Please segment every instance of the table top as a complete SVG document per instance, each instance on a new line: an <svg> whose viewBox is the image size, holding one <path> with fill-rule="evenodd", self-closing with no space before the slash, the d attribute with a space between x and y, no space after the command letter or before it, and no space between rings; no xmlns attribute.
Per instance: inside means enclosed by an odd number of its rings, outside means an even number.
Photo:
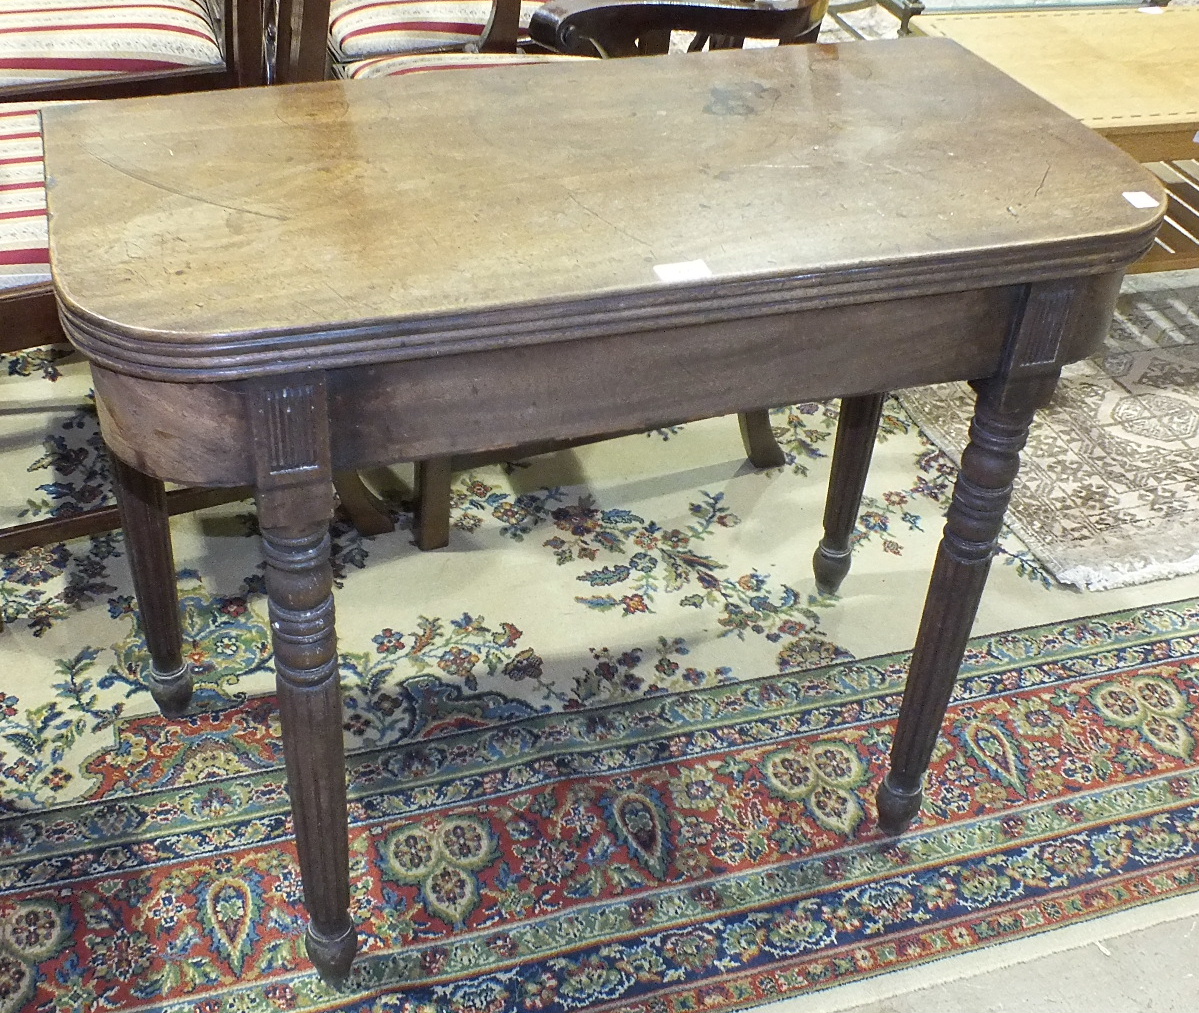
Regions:
<svg viewBox="0 0 1199 1013"><path fill-rule="evenodd" d="M926 35L954 39L1090 127L1108 135L1126 132L1151 131L1178 124L1199 131L1199 8L1164 8L1133 10L1100 10L922 16L912 21L912 29ZM1191 157L1199 157L1198 143Z"/></svg>
<svg viewBox="0 0 1199 1013"><path fill-rule="evenodd" d="M414 358L915 295L1111 271L1143 251L1163 209L1134 206L1125 193L1164 197L1154 177L1067 116L949 40L907 39L484 70L129 100L48 109L44 112L52 263L57 292L73 337L96 362L145 378L199 380Z"/></svg>

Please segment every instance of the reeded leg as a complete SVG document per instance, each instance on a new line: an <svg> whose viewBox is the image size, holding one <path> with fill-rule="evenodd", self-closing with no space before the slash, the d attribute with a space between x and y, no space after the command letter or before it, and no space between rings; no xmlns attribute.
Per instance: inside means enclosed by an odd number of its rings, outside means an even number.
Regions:
<svg viewBox="0 0 1199 1013"><path fill-rule="evenodd" d="M855 527L872 456L885 394L869 394L842 398L823 522L824 535L813 557L813 567L818 589L825 594L835 594L851 567L851 538Z"/></svg>
<svg viewBox="0 0 1199 1013"><path fill-rule="evenodd" d="M305 900L310 917L306 938L309 956L321 977L337 983L347 978L358 942L349 913L348 822L342 730L342 708L337 659L329 527L334 512L327 397L322 373L265 379L249 389L255 443L256 497L266 563L266 583L288 783Z"/></svg>
<svg viewBox="0 0 1199 1013"><path fill-rule="evenodd" d="M418 548L424 552L448 546L452 474L452 461L448 458L436 458L417 462L415 466L417 500L415 538Z"/></svg>
<svg viewBox="0 0 1199 1013"><path fill-rule="evenodd" d="M161 712L169 718L184 714L192 695L192 679L182 660L182 631L165 490L162 482L137 470L110 453L114 486L139 612L139 618L151 657L150 691Z"/></svg>
<svg viewBox="0 0 1199 1013"><path fill-rule="evenodd" d="M307 934L308 955L322 977L337 982L347 977L358 943L349 914L348 825L342 731L342 706L337 664L328 521L305 528L267 527L268 519L263 520L263 543L267 561L266 580L288 782L306 905L311 919Z"/></svg>
<svg viewBox="0 0 1199 1013"><path fill-rule="evenodd" d="M775 439L772 431L768 409L764 409L739 413L738 418L743 443L747 457L756 468L763 469L781 467L786 463L785 455Z"/></svg>
<svg viewBox="0 0 1199 1013"><path fill-rule="evenodd" d="M891 752L891 768L877 794L880 827L897 834L907 827L920 809L922 783L944 718L985 583L1031 420L1047 388L1044 377L1026 381L993 379L979 383L976 411L929 586Z"/></svg>

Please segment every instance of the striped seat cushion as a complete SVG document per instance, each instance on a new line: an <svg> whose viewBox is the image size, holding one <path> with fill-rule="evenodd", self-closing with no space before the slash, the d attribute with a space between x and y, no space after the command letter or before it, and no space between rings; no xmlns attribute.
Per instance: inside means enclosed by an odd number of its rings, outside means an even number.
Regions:
<svg viewBox="0 0 1199 1013"><path fill-rule="evenodd" d="M0 86L120 73L150 73L183 68L221 67L224 62L204 0L0 0Z"/></svg>
<svg viewBox="0 0 1199 1013"><path fill-rule="evenodd" d="M50 278L41 126L37 105L0 105L0 291L30 285L49 283Z"/></svg>
<svg viewBox="0 0 1199 1013"><path fill-rule="evenodd" d="M579 57L548 54L495 54L438 53L434 54L411 54L371 59L336 65L337 76L353 79L402 75L412 73L431 71L544 63L556 61L579 61Z"/></svg>
<svg viewBox="0 0 1199 1013"><path fill-rule="evenodd" d="M329 44L335 63L345 63L367 58L464 45L480 38L490 15L492 5L490 0L332 0ZM541 0L522 0L519 24L522 30L527 28L533 13L541 4Z"/></svg>

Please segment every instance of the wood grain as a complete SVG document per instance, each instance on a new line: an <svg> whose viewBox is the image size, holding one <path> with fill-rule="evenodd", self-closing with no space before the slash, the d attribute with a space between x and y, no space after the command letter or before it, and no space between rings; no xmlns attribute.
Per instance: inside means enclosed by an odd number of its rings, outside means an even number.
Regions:
<svg viewBox="0 0 1199 1013"><path fill-rule="evenodd" d="M986 13L920 17L912 22L913 31L932 36L953 39L1121 147L1141 161L1199 157L1199 144L1194 139L1199 121L1199 8L1131 9Z"/></svg>
<svg viewBox="0 0 1199 1013"><path fill-rule="evenodd" d="M1123 191L1161 192L1160 184L1136 163L1111 158L1103 141L951 41L926 39L839 46L826 45L511 68L108 103L96 109L54 108L45 112L50 191L52 259L71 337L97 361L150 378L194 380L332 366L654 329L687 321L794 311L815 305L968 287L984 268L997 284L1029 280L1029 272L1099 273L1143 250L1160 214L1130 206ZM675 285L658 281L654 266L701 260L712 277ZM529 122L538 122L539 144L528 141ZM987 123L987 131L961 130L961 123Z"/></svg>

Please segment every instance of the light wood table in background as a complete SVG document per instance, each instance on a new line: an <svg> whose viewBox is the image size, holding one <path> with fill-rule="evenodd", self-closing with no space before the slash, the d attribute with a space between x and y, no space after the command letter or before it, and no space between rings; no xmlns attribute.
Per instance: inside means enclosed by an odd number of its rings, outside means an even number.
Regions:
<svg viewBox="0 0 1199 1013"><path fill-rule="evenodd" d="M1199 267L1199 104L1199 8L1154 8L1135 10L1075 10L923 16L912 21L912 32L955 40L1119 146L1141 162L1149 164L1171 193L1167 217L1151 252L1130 270L1143 272ZM1011 153L1014 158L1024 157L1019 145ZM946 88L957 87L957 82L945 82Z"/></svg>

